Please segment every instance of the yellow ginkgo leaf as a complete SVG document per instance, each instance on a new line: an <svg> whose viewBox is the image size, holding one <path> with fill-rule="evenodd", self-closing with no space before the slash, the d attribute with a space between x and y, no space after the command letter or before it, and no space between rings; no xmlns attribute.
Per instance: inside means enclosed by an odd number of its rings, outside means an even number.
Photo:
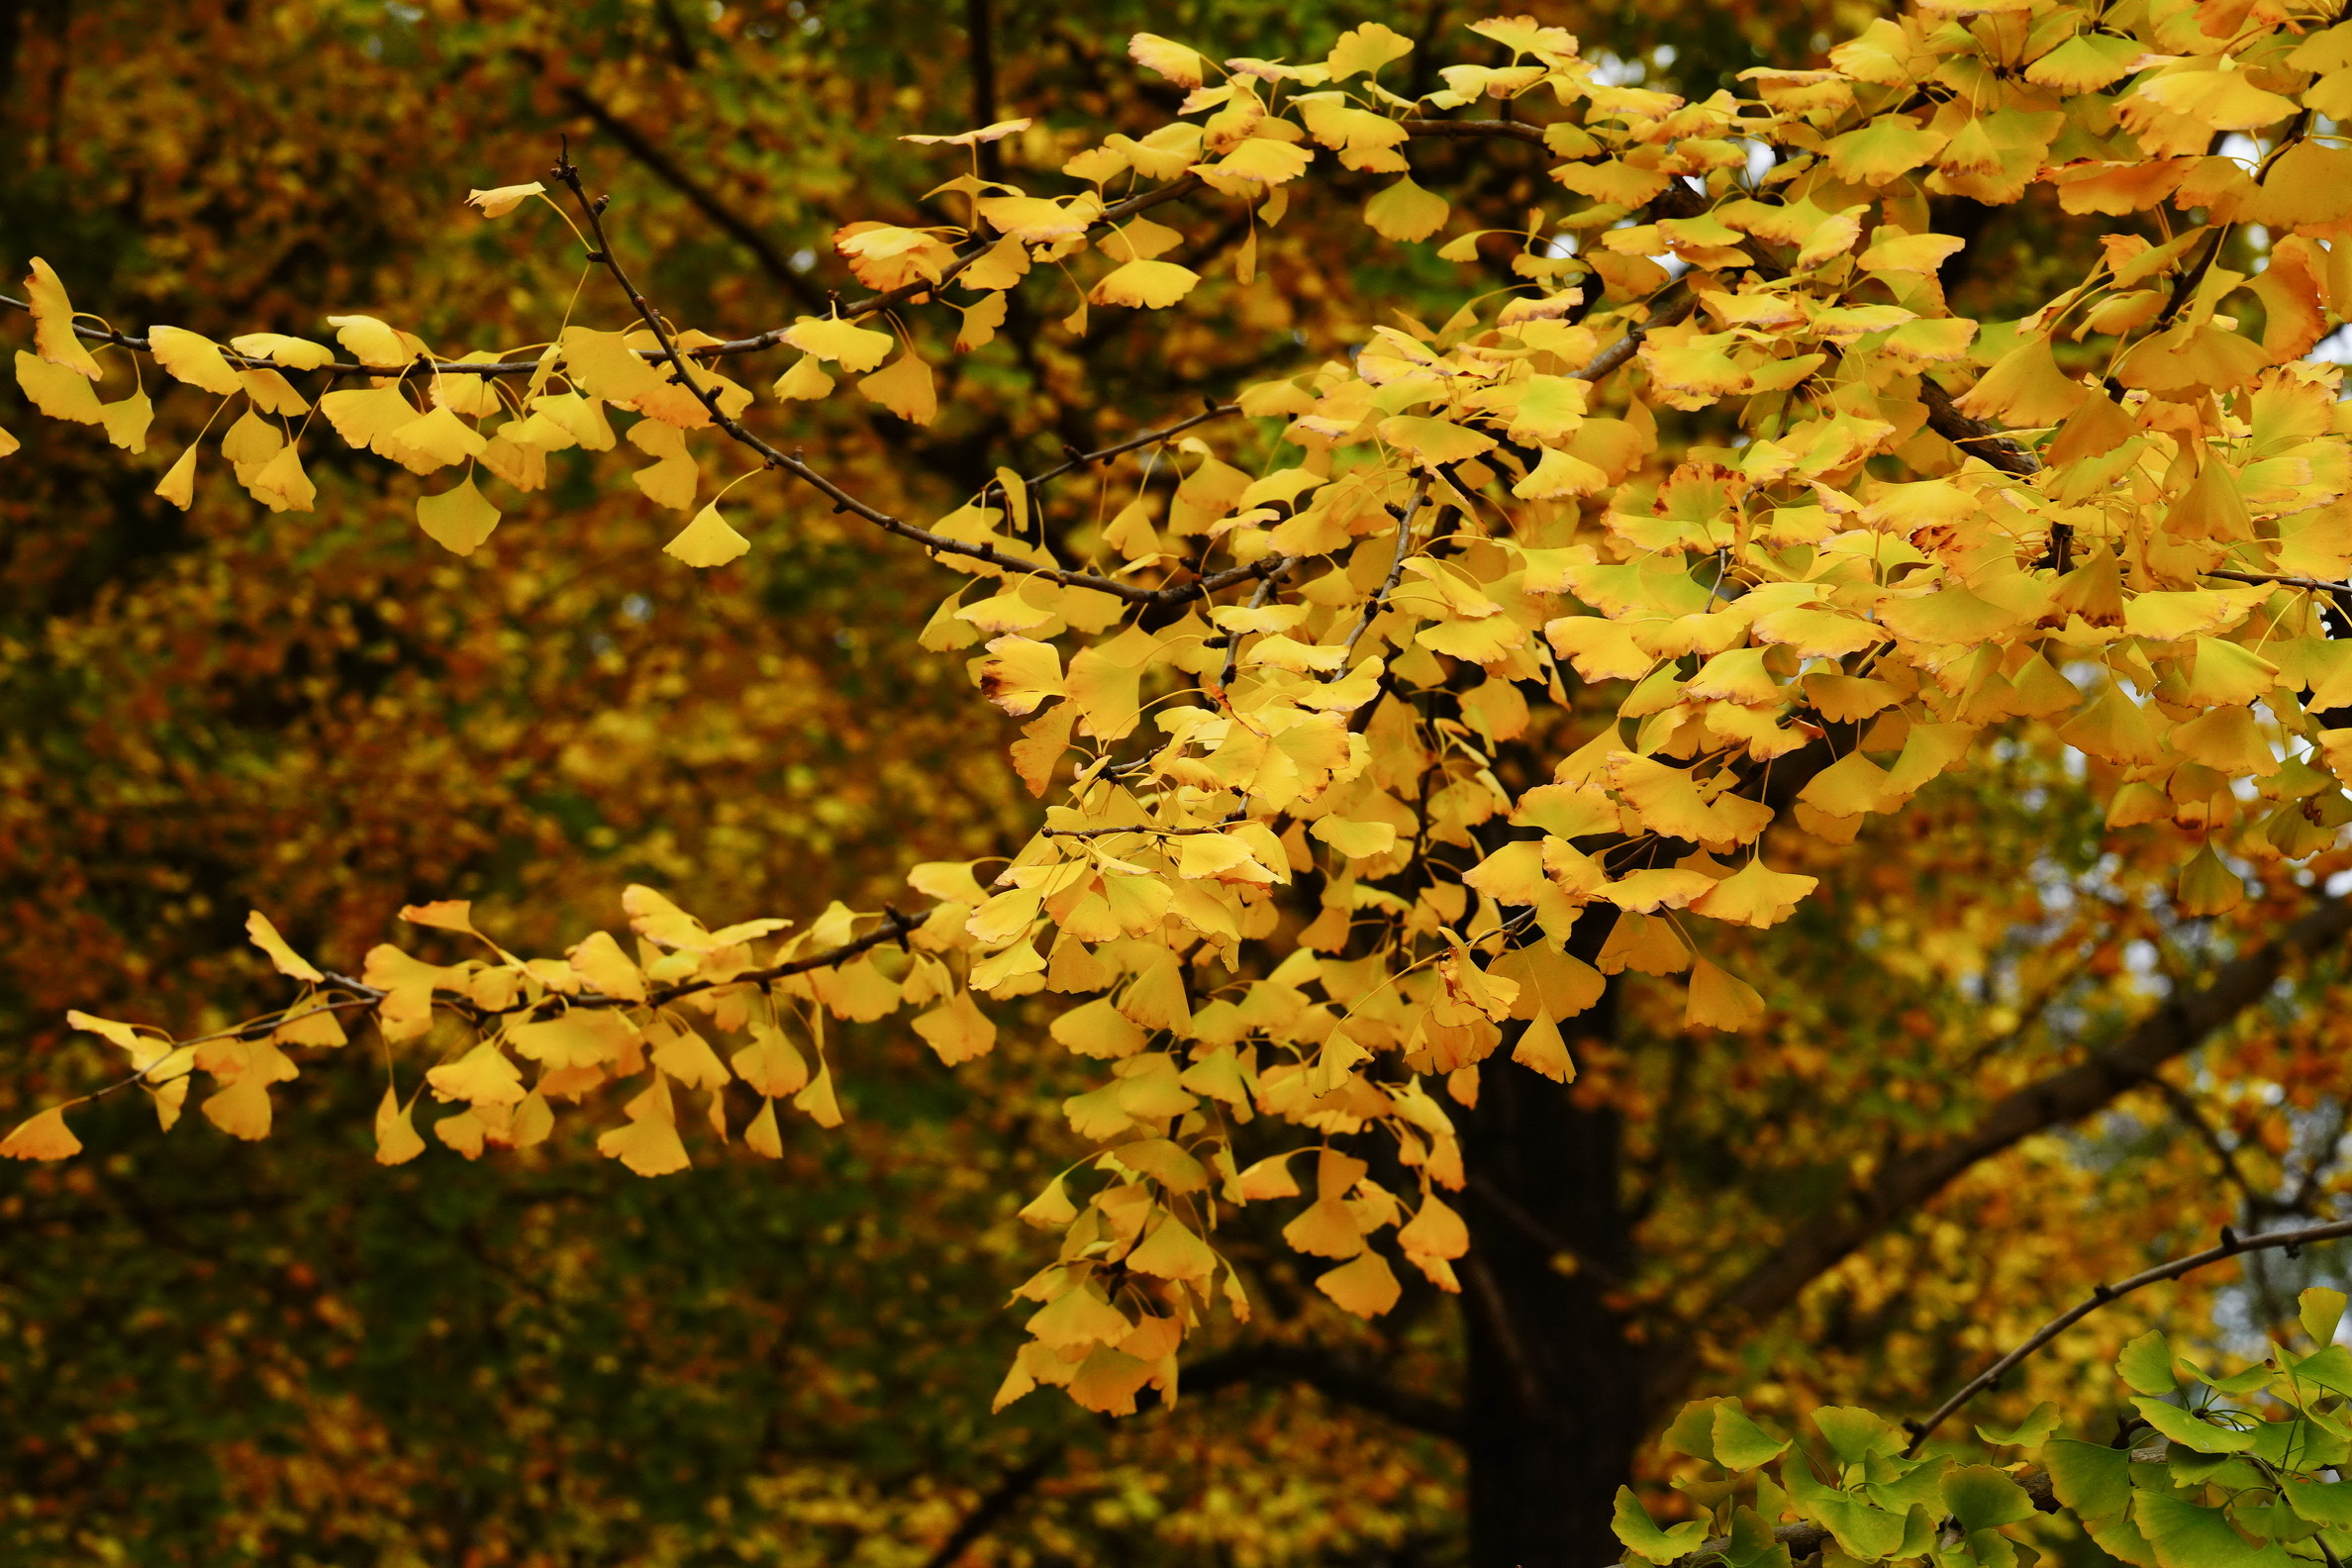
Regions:
<svg viewBox="0 0 2352 1568"><path fill-rule="evenodd" d="M1185 297L1201 281L1199 273L1173 262L1141 259L1127 262L1099 280L1088 296L1093 304L1161 309Z"/></svg>
<svg viewBox="0 0 2352 1568"><path fill-rule="evenodd" d="M52 1107L18 1125L0 1143L0 1157L44 1161L65 1159L79 1152L83 1145L64 1121L63 1107Z"/></svg>
<svg viewBox="0 0 2352 1568"><path fill-rule="evenodd" d="M51 363L20 348L14 355L18 384L36 408L48 417L94 425L103 425L105 417L91 381L76 371Z"/></svg>
<svg viewBox="0 0 2352 1568"><path fill-rule="evenodd" d="M301 464L297 447L288 443L263 465L247 486L251 492L274 512L311 510L317 493Z"/></svg>
<svg viewBox="0 0 2352 1568"><path fill-rule="evenodd" d="M1401 1295L1401 1287L1387 1261L1377 1252L1367 1249L1354 1259L1318 1277L1316 1286L1344 1310L1360 1318L1378 1317L1393 1308Z"/></svg>
<svg viewBox="0 0 2352 1568"><path fill-rule="evenodd" d="M170 326L153 326L148 329L149 349L156 363L176 379L223 397L243 390L237 374L225 358L218 344L198 334Z"/></svg>
<svg viewBox="0 0 2352 1568"><path fill-rule="evenodd" d="M953 1066L989 1053L997 1043L997 1026L977 1006L966 991L958 990L944 1005L918 1016L912 1023L917 1034L931 1046L944 1065ZM1126 1025L1126 1021L1112 1014L1119 1024Z"/></svg>
<svg viewBox="0 0 2352 1568"><path fill-rule="evenodd" d="M745 554L749 546L748 540L724 520L714 502L701 510L686 528L664 545L664 551L690 566L700 568L718 567Z"/></svg>
<svg viewBox="0 0 2352 1568"><path fill-rule="evenodd" d="M1744 1029L1764 1014L1764 1001L1752 987L1708 960L1698 959L1692 967L1684 1025L1726 1030Z"/></svg>
<svg viewBox="0 0 2352 1568"><path fill-rule="evenodd" d="M1140 64L1179 86L1199 87L1203 82L1204 60L1198 52L1163 37L1145 32L1138 32L1129 39L1128 55Z"/></svg>
<svg viewBox="0 0 2352 1568"><path fill-rule="evenodd" d="M1752 860L1729 877L1716 882L1690 906L1695 914L1764 930L1788 918L1797 906L1818 886L1816 877L1771 871L1759 860Z"/></svg>
<svg viewBox="0 0 2352 1568"><path fill-rule="evenodd" d="M393 441L422 453L441 465L453 464L480 455L487 441L447 406L437 405L425 413L389 433Z"/></svg>
<svg viewBox="0 0 2352 1568"><path fill-rule="evenodd" d="M819 358L834 361L845 371L856 375L878 367L897 343L892 334L861 328L848 321L804 316L785 332L784 341Z"/></svg>
<svg viewBox="0 0 2352 1568"><path fill-rule="evenodd" d="M1408 175L1376 194L1365 207L1365 218L1370 227L1386 239L1402 243L1418 243L1438 231L1445 224L1451 208L1444 198L1420 186Z"/></svg>
<svg viewBox="0 0 2352 1568"><path fill-rule="evenodd" d="M418 520L425 533L437 542L460 556L469 555L491 537L503 516L481 493L470 475L453 488L441 494L419 496L416 508Z"/></svg>
<svg viewBox="0 0 2352 1568"><path fill-rule="evenodd" d="M479 209L486 218L495 218L504 216L522 202L532 196L544 194L544 184L535 182L469 191L466 203Z"/></svg>
<svg viewBox="0 0 2352 1568"><path fill-rule="evenodd" d="M2136 117L2128 113L2140 100L2218 132L2251 131L2272 125L2298 112L2294 100L2254 86L2244 71L2235 68L2235 58L2225 54L2214 57L2219 68L2192 68L2147 79L2122 103L2127 123Z"/></svg>
<svg viewBox="0 0 2352 1568"><path fill-rule="evenodd" d="M0 429L0 457L8 456L21 449L21 442L11 434L4 429Z"/></svg>
<svg viewBox="0 0 2352 1568"><path fill-rule="evenodd" d="M100 406L100 422L112 445L141 454L146 448L146 436L153 417L153 405L145 392L136 390L124 398Z"/></svg>
<svg viewBox="0 0 2352 1568"><path fill-rule="evenodd" d="M267 1137L272 1124L272 1106L268 1096L266 1079L261 1074L247 1074L207 1099L201 1107L205 1117L224 1132L240 1139L256 1141Z"/></svg>
<svg viewBox="0 0 2352 1568"><path fill-rule="evenodd" d="M417 356L417 346L403 334L375 317L352 314L328 317L329 324L338 329L337 339L360 364L388 368L404 367Z"/></svg>
<svg viewBox="0 0 2352 1568"><path fill-rule="evenodd" d="M833 377L825 372L818 356L806 353L775 379L772 389L778 397L789 400L812 400L825 398L834 390L835 383ZM990 296L1001 303L1002 296Z"/></svg>
<svg viewBox="0 0 2352 1568"><path fill-rule="evenodd" d="M246 923L246 932L253 944L269 957L274 967L283 975L314 984L323 983L326 977L316 966L295 952L265 916L258 911L249 911Z"/></svg>
<svg viewBox="0 0 2352 1568"><path fill-rule="evenodd" d="M601 1133L596 1141L600 1153L617 1160L637 1175L650 1178L686 1169L691 1163L676 1127L667 1121L649 1118ZM666 1085L656 1085L658 1091L667 1095Z"/></svg>
<svg viewBox="0 0 2352 1568"><path fill-rule="evenodd" d="M308 340L274 333L256 333L231 338L231 347L240 354L249 358L266 357L280 365L295 369L313 369L332 363L334 353L324 345Z"/></svg>
<svg viewBox="0 0 2352 1568"><path fill-rule="evenodd" d="M1196 170L1207 175L1264 186L1278 186L1297 178L1309 167L1313 157L1313 148L1303 145L1253 138L1242 143L1216 162L1196 165Z"/></svg>
<svg viewBox="0 0 2352 1568"><path fill-rule="evenodd" d="M1571 1083L1576 1075L1576 1067L1555 1021L1546 1012L1540 1012L1526 1026L1513 1051L1512 1060L1559 1083Z"/></svg>
<svg viewBox="0 0 2352 1568"><path fill-rule="evenodd" d="M1412 40L1382 24L1373 22L1362 24L1340 34L1326 57L1325 64L1331 80L1340 81L1359 73L1375 73L1384 65L1404 56L1415 49Z"/></svg>
<svg viewBox="0 0 2352 1568"><path fill-rule="evenodd" d="M403 1105L392 1087L388 1086L375 1114L374 1130L377 1142L376 1162L389 1166L406 1163L425 1151L426 1146L413 1122L414 1102Z"/></svg>
<svg viewBox="0 0 2352 1568"><path fill-rule="evenodd" d="M929 425L936 415L937 405L933 374L928 362L910 350L903 353L885 369L863 377L858 384L859 393L891 412L917 425Z"/></svg>
<svg viewBox="0 0 2352 1568"><path fill-rule="evenodd" d="M41 358L93 381L101 380L102 370L73 328L74 313L62 281L47 261L37 256L31 259L31 271L24 283L35 322L35 349Z"/></svg>

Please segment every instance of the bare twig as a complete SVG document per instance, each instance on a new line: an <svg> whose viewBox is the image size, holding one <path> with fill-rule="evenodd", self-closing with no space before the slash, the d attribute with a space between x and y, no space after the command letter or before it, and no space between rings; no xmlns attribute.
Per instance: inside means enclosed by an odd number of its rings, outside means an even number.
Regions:
<svg viewBox="0 0 2352 1568"><path fill-rule="evenodd" d="M2352 1221L2341 1221L2242 1238L2225 1226L2217 1246L2151 1268L2112 1286L2099 1285L2090 1298L2054 1319L1952 1395L1923 1420L1905 1422L1911 1435L1906 1453L1913 1452L1936 1427L1976 1394L1995 1385L2008 1371L2081 1320L2113 1301L2152 1284L2177 1279L2205 1266L2243 1253L2284 1248L2292 1254L2305 1245L2352 1235Z"/></svg>

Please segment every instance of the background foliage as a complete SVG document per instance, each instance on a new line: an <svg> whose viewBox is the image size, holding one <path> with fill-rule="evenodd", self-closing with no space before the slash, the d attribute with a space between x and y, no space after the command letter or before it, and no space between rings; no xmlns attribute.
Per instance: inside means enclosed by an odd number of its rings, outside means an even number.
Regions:
<svg viewBox="0 0 2352 1568"><path fill-rule="evenodd" d="M842 1132L789 1142L781 1166L716 1165L650 1185L562 1141L523 1156L378 1172L365 1134L372 1088L328 1072L286 1087L276 1139L236 1144L197 1125L160 1146L140 1104L86 1118L88 1160L0 1171L0 1554L31 1562L927 1562L978 1519L977 1555L1008 1563L1458 1559L1461 1324L1426 1289L1373 1327L1332 1313L1269 1234L1239 1243L1263 1279L1253 1339L1324 1360L1210 1350L1177 1406L1117 1426L1044 1400L986 1415L1016 1330L998 1305L1037 1261L1012 1211L1075 1150L1058 1113L1068 1066L1015 1038L951 1079L901 1028L857 1034ZM652 551L668 527L582 452L497 538L494 575L417 534L412 480L322 456L318 511L265 517L221 479L182 517L90 431L17 455L0 498L0 867L13 917L0 943L1 1121L86 1082L97 1060L61 1027L67 1006L212 1026L246 1015L270 983L241 934L244 910L268 907L298 947L349 968L402 901L461 895L515 946L554 947L614 919L609 890L641 879L721 918L896 896L907 861L1003 852L1032 810L952 668L905 654L947 581L799 498L762 516L753 553L724 580L670 568ZM914 219L938 166L893 139L1027 112L1052 128L1156 125L1176 99L1123 57L1136 26L1262 56L1318 53L1358 7L807 4L0 4L0 259L13 279L38 249L118 325L310 332L323 308L373 310L449 338L526 338L573 282L512 226L483 226L456 198L539 169L565 134L682 317L761 327L853 286L826 239L849 218ZM2062 1301L2234 1222L2329 1211L2343 1119L2341 1016L2314 1006L2333 970L2293 981L2173 1084L1985 1165L1762 1323L1711 1320L1719 1290L1905 1137L1956 1128L2304 906L2293 876L2218 923L2174 916L2169 842L2111 831L2062 758L2020 747L1800 865L1825 892L1741 954L1775 1008L1751 1034L1687 1032L1678 990L1628 979L1575 1092L1620 1127L1640 1255L1602 1261L1638 1338L1697 1328L1688 1382L1787 1420L1825 1402L1918 1409ZM1349 213L1265 238L1266 287L1149 342L1115 328L1075 345L1021 320L950 388L956 418L917 441L834 407L795 436L881 505L936 516L1006 460L1033 468L1208 394L1329 354L1390 304L1448 313L1455 274L1373 239ZM1536 7L1651 82L1702 96L1753 64L1799 65L1871 20L1867 6ZM2032 204L1977 213L1952 305L1992 321L2039 304L2088 243ZM2113 1400L2101 1366L2149 1322L2211 1323L2209 1277L2100 1318L2001 1398L2091 1419ZM2265 1264L2222 1299L2217 1337L2287 1319L2312 1261ZM1392 14L1424 84L1470 43L1435 0ZM1480 173L1464 151L1457 206L1509 227L1530 196L1525 170ZM1043 134L1006 153L1047 167L1071 150Z"/></svg>

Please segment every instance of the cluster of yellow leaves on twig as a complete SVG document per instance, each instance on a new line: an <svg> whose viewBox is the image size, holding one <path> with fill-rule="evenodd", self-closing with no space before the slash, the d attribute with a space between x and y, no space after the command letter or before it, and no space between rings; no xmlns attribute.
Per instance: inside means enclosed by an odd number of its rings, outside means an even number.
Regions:
<svg viewBox="0 0 2352 1568"><path fill-rule="evenodd" d="M1187 237L1145 211L1237 203L1249 222L1236 287L1319 164L1398 175L1363 212L1382 237L1420 243L1452 218L1402 150L1420 136L1540 146L1567 210L1510 233L1457 235L1437 254L1466 264L1500 244L1519 284L1446 321L1374 327L1350 357L1244 390L1237 408L1279 455L1247 469L1198 432L1135 441L1133 492L1075 562L1046 537L1050 485L1013 471L927 527L857 509L969 576L923 634L1025 729L1013 761L1047 806L1040 831L1001 868L932 864L911 878L936 904L907 943L761 979L750 927L711 932L634 889L637 956L594 937L565 960L433 966L380 947L356 983L272 955L319 998L223 1041L192 1045L104 1025L171 1116L191 1068L223 1081L207 1114L249 1136L294 1035L363 1010L399 1039L452 1008L475 1032L426 1083L468 1108L438 1127L461 1151L545 1137L555 1102L613 1077L650 1076L604 1148L648 1173L684 1164L671 1086L707 1093L717 1133L731 1077L766 1101L744 1141L773 1153L777 1098L832 1121L830 1077L788 1040L776 997L807 1005L801 1029L917 1006L914 1028L950 1064L989 1050L996 1029L973 998L1067 997L1051 1037L1110 1074L1064 1107L1100 1180L1060 1177L1024 1214L1062 1235L1005 1398L1046 1382L1107 1411L1176 1385L1175 1347L1219 1296L1243 1310L1241 1280L1214 1244L1220 1205L1311 1197L1284 1234L1347 1311L1386 1312L1402 1288L1378 1237L1442 1289L1468 1238L1441 1195L1464 1180L1451 1115L1496 1050L1563 1082L1574 1073L1562 1030L1618 971L1687 975L1692 1027L1743 1028L1764 999L1705 952L1711 931L1778 924L1814 886L1761 856L1776 825L1838 843L1966 760L1989 730L2038 724L2109 770L2112 827L2172 821L2199 836L2177 905L2208 915L2243 897L2232 855L2300 859L2337 841L2352 776L2352 659L2325 624L2352 553L2341 372L2302 358L2352 307L2352 155L2325 127L2352 106L2352 23L2276 0L2141 0L2097 11L2049 0L1939 0L1843 43L1820 70L1761 70L1702 101L1611 82L1563 31L1516 18L1475 25L1509 63L1453 66L1418 101L1376 80L1411 45L1368 23L1315 63L1227 59L1138 34L1134 58L1189 91L1180 119L1069 157L1059 196L961 175L965 226L848 225L834 245L874 299L748 337L564 325L536 348L448 361L373 317L334 318L347 362L299 340L151 330L143 346L170 376L246 406L221 449L265 505L311 505L290 423L311 411L281 372L324 369L369 382L316 400L336 432L420 473L466 463L470 477L419 505L426 532L463 554L499 522L471 473L537 489L550 450L616 446L610 412L630 411L644 494L683 512L702 491L689 434L707 432L842 498L741 423L756 399L716 365L774 347L798 350L772 386L785 405L832 397L838 378L917 424L938 413L917 312L953 310L953 353L982 352L1006 318L1006 296L1097 249L1107 264L1062 323L1083 334L1090 308L1174 308L1206 280L1164 256ZM2039 188L2074 216L2153 214L2165 240L2109 235L2091 273L2021 321L1990 328L1950 312L1928 197L2010 203ZM37 262L22 384L46 412L144 440L145 396L105 405L62 285ZM1627 681L1609 723L1517 790L1495 766L1546 697ZM709 504L667 548L691 566L723 565L748 546ZM1658 411L1716 411L1729 443L1660 457ZM1240 1170L1233 1127L1263 1115L1314 1137ZM774 969L859 940L838 909L771 956ZM2218 261L2243 225L2268 230L2267 264L2250 276ZM53 1113L13 1134L7 1153L69 1152ZM388 1155L421 1147L395 1095L381 1129ZM528 184L474 194L493 217L546 192ZM1012 122L932 142L968 147L1025 133ZM1509 120L1442 119L1486 99L1512 103ZM187 505L194 446L159 487ZM700 1029L753 1041L722 1059ZM1569 951L1595 910L1607 940ZM1412 1191L1375 1178L1375 1146Z"/></svg>

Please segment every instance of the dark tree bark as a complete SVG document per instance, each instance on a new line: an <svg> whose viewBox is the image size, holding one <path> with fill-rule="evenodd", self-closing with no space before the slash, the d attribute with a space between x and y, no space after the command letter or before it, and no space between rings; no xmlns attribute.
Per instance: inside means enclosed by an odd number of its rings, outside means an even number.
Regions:
<svg viewBox="0 0 2352 1568"><path fill-rule="evenodd" d="M1621 1198L1620 1120L1611 1108L1580 1109L1567 1089L1508 1060L1509 1043L1484 1067L1479 1106L1465 1118L1466 1213L1473 1242L1463 1279L1468 1360L1464 1405L1471 1568L1597 1568L1622 1555L1610 1527L1615 1491L1628 1478L1648 1421L1642 1357L1605 1296L1634 1266L1633 1224ZM1609 1033L1615 1015L1615 986L1570 1037Z"/></svg>

